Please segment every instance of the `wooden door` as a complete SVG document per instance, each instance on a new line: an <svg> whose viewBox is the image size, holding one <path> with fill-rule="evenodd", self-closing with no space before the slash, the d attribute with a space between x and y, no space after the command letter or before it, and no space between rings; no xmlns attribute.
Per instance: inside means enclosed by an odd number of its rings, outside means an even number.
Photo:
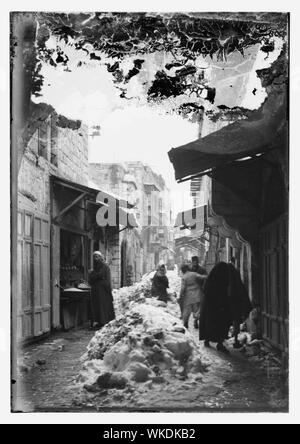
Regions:
<svg viewBox="0 0 300 444"><path fill-rule="evenodd" d="M51 319L50 290L50 224L48 216L40 216L34 215L33 243L34 253L33 251L34 261L34 336L38 336L49 331L50 331Z"/></svg>
<svg viewBox="0 0 300 444"><path fill-rule="evenodd" d="M278 349L284 352L288 352L288 317L289 313L288 290L288 217L284 215L266 227L261 230L260 240L261 260L262 304L262 331L265 339Z"/></svg>
<svg viewBox="0 0 300 444"><path fill-rule="evenodd" d="M33 336L33 215L24 210L22 211L18 211L18 283L17 306L17 339L26 339Z"/></svg>

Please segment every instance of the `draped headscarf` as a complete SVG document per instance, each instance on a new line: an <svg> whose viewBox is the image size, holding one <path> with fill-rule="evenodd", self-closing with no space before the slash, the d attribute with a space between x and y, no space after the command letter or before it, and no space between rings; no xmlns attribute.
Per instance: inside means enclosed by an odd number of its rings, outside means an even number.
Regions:
<svg viewBox="0 0 300 444"><path fill-rule="evenodd" d="M95 261L95 256L98 255L103 259L103 263L104 262L104 258L103 254L99 251L94 251L93 254L94 261L93 262L93 266L94 270L100 270L102 267L101 263L99 261Z"/></svg>
<svg viewBox="0 0 300 444"><path fill-rule="evenodd" d="M158 275L162 276L166 275L166 267L163 261L160 261L157 267L157 271Z"/></svg>

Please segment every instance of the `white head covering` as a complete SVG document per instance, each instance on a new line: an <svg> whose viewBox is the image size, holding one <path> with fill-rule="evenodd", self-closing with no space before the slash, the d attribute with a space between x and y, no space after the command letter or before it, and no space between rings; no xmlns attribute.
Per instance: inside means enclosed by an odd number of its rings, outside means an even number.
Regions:
<svg viewBox="0 0 300 444"><path fill-rule="evenodd" d="M164 261L161 260L158 264L157 266L157 270L159 270L163 267L166 268Z"/></svg>
<svg viewBox="0 0 300 444"><path fill-rule="evenodd" d="M99 251L95 251L93 252L93 256L96 255L101 255L99 256L103 257L103 254Z"/></svg>

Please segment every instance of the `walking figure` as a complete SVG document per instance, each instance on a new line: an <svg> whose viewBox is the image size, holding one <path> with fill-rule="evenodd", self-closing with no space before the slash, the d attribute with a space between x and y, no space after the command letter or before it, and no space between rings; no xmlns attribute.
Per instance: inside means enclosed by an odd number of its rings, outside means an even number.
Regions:
<svg viewBox="0 0 300 444"><path fill-rule="evenodd" d="M182 275L183 273L182 279L180 296L179 300L180 308L181 306L182 317L185 328L188 328L189 319L191 314L193 313L194 319L195 321L199 319L200 309L201 311L201 305L203 298L203 292L202 288L204 280L206 279L206 275L199 275L198 273L190 271L189 266L185 264L181 267Z"/></svg>
<svg viewBox="0 0 300 444"><path fill-rule="evenodd" d="M91 286L91 302L92 320L98 329L102 327L115 318L115 314L113 304L113 300L111 282L111 275L109 267L100 251L95 251L93 254L93 269L89 273L89 282Z"/></svg>
<svg viewBox="0 0 300 444"><path fill-rule="evenodd" d="M165 303L169 300L169 296L167 290L169 287L169 281L167 277L167 272L165 264L161 263L160 263L154 276L152 280L152 285L151 292L152 296L156 297L161 301L165 302Z"/></svg>
<svg viewBox="0 0 300 444"><path fill-rule="evenodd" d="M203 306L200 315L200 340L204 340L205 347L209 347L211 342L217 343L217 350L225 353L229 353L223 343L225 339L228 339L228 334L230 326L248 317L251 311L251 304L245 287L238 272L232 264L228 264L224 262L220 262L211 271L206 281L204 289L204 297Z"/></svg>
<svg viewBox="0 0 300 444"><path fill-rule="evenodd" d="M193 256L192 258L191 271L195 272L201 275L207 275L207 272L205 268L199 264L199 260L198 256Z"/></svg>
<svg viewBox="0 0 300 444"><path fill-rule="evenodd" d="M192 259L192 263L190 269L193 272L195 272L202 276L206 276L207 274L207 273L206 269L199 264L199 260L198 256L193 256ZM197 329L199 328L199 316L197 317L194 316L194 328ZM203 287L202 285L202 289L203 291ZM200 316L200 312L199 310L199 314Z"/></svg>

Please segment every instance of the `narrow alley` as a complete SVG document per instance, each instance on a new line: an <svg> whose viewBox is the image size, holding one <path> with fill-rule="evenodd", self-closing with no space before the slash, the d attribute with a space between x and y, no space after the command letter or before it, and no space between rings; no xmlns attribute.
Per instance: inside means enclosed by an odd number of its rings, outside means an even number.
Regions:
<svg viewBox="0 0 300 444"><path fill-rule="evenodd" d="M12 357L11 368L12 412L287 412L289 408L289 200L289 14L285 12L210 12L106 12L74 13L33 11L11 13L12 155L11 315ZM24 85L23 103L18 107L20 85Z"/></svg>

